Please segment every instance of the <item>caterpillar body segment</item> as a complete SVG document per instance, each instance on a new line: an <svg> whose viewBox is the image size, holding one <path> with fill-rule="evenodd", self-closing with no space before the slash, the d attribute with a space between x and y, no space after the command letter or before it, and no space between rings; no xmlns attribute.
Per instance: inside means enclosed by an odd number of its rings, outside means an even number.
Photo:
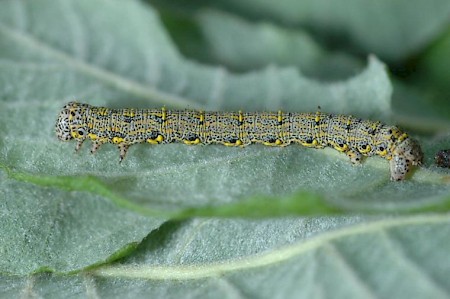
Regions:
<svg viewBox="0 0 450 299"><path fill-rule="evenodd" d="M361 119L346 115L336 115L319 112L313 113L260 112L211 112L187 110L147 109L111 109L73 102L69 102L60 112L56 125L56 133L58 138L65 141L73 139L77 141L76 150L79 150L84 140L88 139L92 141L91 153L96 152L103 143L114 143L120 148L120 162L124 159L129 146L138 143L160 144L178 142L190 145L199 144L222 144L228 146L246 146L252 143L259 143L272 146L286 146L292 143L297 143L307 147L319 148L330 147L347 154L353 164L360 163L363 156L378 155L390 161L391 180L403 180L410 169L411 165L421 165L423 155L419 145L405 133L394 126L388 126L378 122Z"/></svg>

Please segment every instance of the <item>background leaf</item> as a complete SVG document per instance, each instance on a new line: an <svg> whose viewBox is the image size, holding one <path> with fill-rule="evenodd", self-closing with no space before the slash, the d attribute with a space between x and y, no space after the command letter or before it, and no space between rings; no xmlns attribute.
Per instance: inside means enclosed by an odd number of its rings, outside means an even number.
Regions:
<svg viewBox="0 0 450 299"><path fill-rule="evenodd" d="M438 61L446 62L448 3L438 1L425 7L397 1L385 1L368 8L359 1L348 7L332 3L303 1L297 4L258 2L233 2L209 1L198 4L171 2L108 1L102 0L54 1L47 0L25 1L4 0L0 4L0 199L2 296L84 297L149 296L209 295L215 290L228 297L244 296L257 298L266 296L383 297L448 297L448 251L449 171L432 165L435 152L448 146L448 117L443 111L449 106L439 88L446 79ZM425 165L402 183L389 182L388 162L379 158L368 159L359 167L353 167L345 156L329 149L313 150L295 146L275 148L254 145L243 149L217 146L191 147L179 144L152 147L134 145L123 163L118 165L118 151L106 144L96 155L90 155L86 146L76 155L73 143L59 143L52 130L60 108L72 99L110 107L161 107L184 109L317 111L344 113L406 125L421 142L426 156ZM423 51L423 56L411 67L411 54ZM441 213L402 217L393 215L428 212ZM184 32L187 46L177 47ZM261 219L222 219L218 217L265 218ZM375 26L379 13L383 16L381 26ZM277 216L297 216L285 219L267 218ZM40 273L54 270L58 275ZM388 65L372 54L382 57Z"/></svg>
<svg viewBox="0 0 450 299"><path fill-rule="evenodd" d="M398 0L393 1L385 0L374 2L370 2L358 0L332 1L323 0L317 1L312 0L294 1L284 0L275 2L263 0L250 0L245 2L237 0L197 1L193 4L187 4L183 1L177 0L148 0L150 2L178 13L187 11L191 12L207 7L213 7L236 13L250 19L262 20L269 20L274 23L289 27L306 29L329 45L342 47L352 52L374 53L386 60L393 63L401 61L423 49L448 27L449 22L450 6L447 0L434 0L430 2Z"/></svg>

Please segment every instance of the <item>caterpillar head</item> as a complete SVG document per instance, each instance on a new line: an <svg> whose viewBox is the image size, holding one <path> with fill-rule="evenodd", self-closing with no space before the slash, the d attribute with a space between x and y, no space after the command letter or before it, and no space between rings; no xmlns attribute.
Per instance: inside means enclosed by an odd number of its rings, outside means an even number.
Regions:
<svg viewBox="0 0 450 299"><path fill-rule="evenodd" d="M73 139L84 139L86 135L86 130L84 127L83 114L86 105L75 103L77 102L70 102L62 108L60 113L56 122L55 128L56 134L59 140L66 141Z"/></svg>
<svg viewBox="0 0 450 299"><path fill-rule="evenodd" d="M409 171L412 165L421 165L423 161L423 153L421 149L419 144L414 140L410 138L406 138L398 143L393 150L392 157L390 161L391 180L398 181L404 179L406 175Z"/></svg>

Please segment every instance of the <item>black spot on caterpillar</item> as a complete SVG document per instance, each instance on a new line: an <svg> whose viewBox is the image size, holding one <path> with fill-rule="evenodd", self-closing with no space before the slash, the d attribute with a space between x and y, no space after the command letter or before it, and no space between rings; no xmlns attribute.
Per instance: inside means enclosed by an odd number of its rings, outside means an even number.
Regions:
<svg viewBox="0 0 450 299"><path fill-rule="evenodd" d="M390 161L391 180L403 180L412 166L422 164L423 155L419 144L395 126L388 126L379 122L363 120L347 115L336 115L319 112L313 113L257 112L250 113L238 112L209 112L188 110L144 109L111 109L73 102L63 106L56 123L56 132L58 139L66 141L72 139L77 140L76 151L79 150L84 140L89 139L93 142L91 153L95 152L104 143L115 143L120 150L120 161L123 160L130 145L140 143L161 144L175 142L181 142L189 145L200 144L222 144L228 146L245 146L255 142L273 146L286 146L293 143L315 148L331 147L346 154L354 164L360 163L363 156L378 155Z"/></svg>

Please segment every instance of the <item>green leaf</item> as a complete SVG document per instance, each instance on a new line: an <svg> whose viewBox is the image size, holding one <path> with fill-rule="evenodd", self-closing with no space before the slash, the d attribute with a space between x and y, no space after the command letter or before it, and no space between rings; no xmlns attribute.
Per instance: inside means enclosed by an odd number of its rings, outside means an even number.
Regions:
<svg viewBox="0 0 450 299"><path fill-rule="evenodd" d="M98 196L83 192L65 192L55 188L39 188L32 184L9 179L0 171L0 228L0 256L0 271L4 273L25 274L32 272L49 271L68 272L111 261L128 254L141 242L148 232L158 228L163 221L139 216L120 208Z"/></svg>
<svg viewBox="0 0 450 299"><path fill-rule="evenodd" d="M450 93L450 89L447 83L450 76L450 71L448 67L447 67L450 63L450 59L447 54L449 53L450 49L450 25L449 28L445 34L442 37L426 54L422 62L422 67L425 68L425 74L430 75L428 80L437 85L449 94Z"/></svg>
<svg viewBox="0 0 450 299"><path fill-rule="evenodd" d="M17 11L30 22L25 32L18 18L0 23L0 34L6 46L2 53L4 60L0 65L5 88L0 113L0 124L6 134L0 163L15 173L23 173L39 177L50 177L46 184L54 177L53 186L60 186L59 177L95 176L114 194L152 208L178 212L182 208L189 208L223 204L262 194L277 196L286 195L303 188L312 191L327 192L322 183L336 177L332 185L347 191L349 181L359 177L377 176L382 184L389 183L387 170L374 167L353 167L343 158L336 160L335 152L331 155L296 147L285 149L256 146L244 150L214 146L190 148L179 144L150 148L143 146L132 148L125 162L118 166L116 149L108 145L96 155L88 155L86 148L77 155L73 154L73 144L61 144L54 136L52 129L58 111L65 102L74 97L92 104L104 104L111 107L124 106L156 106L152 102L161 102L169 106L184 105L190 107L202 106L206 108L245 109L283 108L295 111L316 110L319 104L325 111L352 113L361 116L371 115L386 119L390 109L391 86L383 65L372 56L365 71L343 82L323 83L306 78L293 69L272 67L262 71L239 75L226 73L225 69L207 67L184 61L164 34L157 18L150 9L143 10L137 3L107 5L96 18L89 16L103 1L52 2L40 1L38 6L5 1L2 11L6 17ZM120 19L124 10L133 15L131 23L124 25L110 19ZM59 18L72 20L70 30L53 25ZM37 14L40 9L44 17L35 20L25 17L27 10ZM115 57L108 56L102 42L115 47ZM124 28L130 29L144 27L133 39ZM68 45L61 42L68 34L73 36L74 44ZM41 22L55 10L62 12L47 22ZM104 41L111 31L115 32L114 38ZM28 147L30 140L38 146ZM154 75L159 81L152 85ZM28 122L17 123L18 118ZM128 101L120 103L125 96ZM191 101L194 96L198 102ZM145 61L145 67L139 67Z"/></svg>
<svg viewBox="0 0 450 299"><path fill-rule="evenodd" d="M291 28L304 28L334 48L349 49L353 52L373 53L385 60L397 63L404 60L426 48L437 36L445 31L449 27L450 2L445 0L422 1L394 0L369 1L353 0L339 1L313 0L293 1L287 0L275 1L253 0L242 1L237 0L197 1L189 3L178 0L151 0L151 2L176 11L183 10L193 10L206 7L213 7L227 10L241 15L249 19L266 20Z"/></svg>
<svg viewBox="0 0 450 299"><path fill-rule="evenodd" d="M266 21L252 22L234 15L226 13L222 10L208 9L201 10L197 13L181 17L172 10L164 10L163 20L170 31L171 35L184 54L207 63L217 63L222 64L231 69L239 71L246 71L263 68L268 65L289 66L297 66L304 74L326 80L337 80L352 76L362 68L362 61L344 53L336 53L332 51L325 50L306 30L287 28Z"/></svg>
<svg viewBox="0 0 450 299"><path fill-rule="evenodd" d="M267 291L255 288L268 280L272 292L289 293L304 273L317 273L327 292L334 289L333 278L357 284L354 297L365 294L364 283L382 287L385 292L396 295L390 281L376 279L389 270L395 271L397 282L414 267L404 268L391 262L377 269L374 279L369 271L375 264L370 258L366 265L364 253L376 248L372 240L384 241L375 233L380 229L394 231L396 226L408 239L403 248L417 255L416 262L424 261L424 256L436 256L432 265L444 264L446 245L438 244L448 233L448 215L411 218L383 218L375 224L368 223L371 217L343 218L334 215L345 213L420 213L432 211L443 213L449 210L448 170L439 170L431 166L433 153L442 146L429 135L420 137L427 155L426 164L403 183L390 182L387 161L378 158L369 159L359 167L353 167L345 156L330 149L314 150L300 147L274 148L255 145L244 149L215 146L190 147L180 144L161 146L133 145L124 163L119 164L117 148L107 144L95 155L89 155L87 145L76 155L73 144L59 142L54 135L54 123L62 106L73 99L107 107L138 107L199 108L211 110L257 110L316 111L318 106L325 112L346 113L390 122L392 86L385 65L374 56L369 56L367 67L346 80L324 83L306 76L294 66L281 67L274 65L255 71L235 75L220 65L205 66L185 59L170 40L153 8L138 1L76 0L46 0L24 1L5 0L0 2L0 178L1 272L16 275L2 279L4 296L22 293L26 296L63 297L81 295L110 297L114 294L145 294L150 289L174 296L185 293L179 285L187 286L195 296L199 285L210 291L218 278L200 277L196 280L186 279L180 284L175 276L156 282L147 276L155 264L146 262L170 259L164 254L174 247L197 243L194 266L216 275L218 262L231 269L223 275L230 281L242 282L250 297L262 297ZM441 282L447 273L448 267L434 269L427 264L415 268L414 277L407 275L404 290L415 289L420 278L429 276L439 282L426 284L423 295L447 294ZM346 269L328 277L326 270L335 256L323 243L336 240L335 248L344 248L358 269L355 273ZM316 216L289 220L267 219L254 221L218 220L218 217L270 217L287 215ZM191 228L199 219L182 222L169 222L157 230L166 219L183 219L196 216L211 217L214 225ZM273 263L237 268L240 259L256 265L260 255L250 256L252 248ZM185 265L159 263L162 272L174 273ZM126 277L126 270L112 261L127 255L126 265L136 278ZM321 244L309 250L306 232L313 231ZM319 268L309 262L311 255L326 256ZM382 243L376 257L391 253ZM59 275L31 274L43 271L56 271ZM136 253L135 247L148 234L147 240ZM326 237L331 227L336 229L336 237ZM182 259L186 257L184 248L174 254ZM328 55L313 52L321 49L313 47L311 55ZM98 268L99 264L111 264L109 268ZM356 247L363 256L352 254ZM273 30L273 34L282 35L283 31ZM283 284L285 276L293 279ZM361 273L362 283L355 279ZM284 255L286 260L275 260Z"/></svg>
<svg viewBox="0 0 450 299"><path fill-rule="evenodd" d="M434 114L434 118L439 120L442 124L440 128L438 128L439 131L448 130L450 126L448 125L450 117L449 103L448 99L450 96L450 88L448 84L448 79L450 75L450 71L448 67L450 64L450 59L448 56L450 49L450 26L446 33L435 42L422 56L417 67L419 71L417 73L409 83L408 88L418 94L424 103L432 106Z"/></svg>
<svg viewBox="0 0 450 299"><path fill-rule="evenodd" d="M182 244L154 236L163 246L143 247L143 255L139 249L135 256L128 261L93 271L93 275L110 278L140 279L165 282L194 280L193 284L201 282L212 287L224 282L223 296L239 293L251 297L291 297L295 294L299 297L362 298L366 297L427 298L447 298L450 291L446 278L450 271L448 266L438 266L448 259L447 255L450 245L445 239L450 230L448 217L431 216L425 217L390 219L356 224L363 219L356 218L338 219L321 219L319 223L314 221L282 220L253 223L244 221L228 222L209 220L191 223L188 228L184 227L175 231L175 235L181 234L186 242ZM205 239L214 240L210 246L204 243ZM315 230L321 225L320 234ZM434 238L429 238L429 234L434 234Z"/></svg>
<svg viewBox="0 0 450 299"><path fill-rule="evenodd" d="M318 298L448 298L450 293L448 282L450 268L446 265L450 244L447 239L450 229L448 217L431 215L424 217L385 219L373 221L356 217L335 219L331 218L270 220L254 222L241 220L195 220L184 223L168 223L144 241L133 257L118 263L74 276L33 275L26 277L2 277L0 285L0 297L32 296L50 298L85 297L110 298L146 298L153 297L176 298L234 298L238 297L253 298Z"/></svg>

